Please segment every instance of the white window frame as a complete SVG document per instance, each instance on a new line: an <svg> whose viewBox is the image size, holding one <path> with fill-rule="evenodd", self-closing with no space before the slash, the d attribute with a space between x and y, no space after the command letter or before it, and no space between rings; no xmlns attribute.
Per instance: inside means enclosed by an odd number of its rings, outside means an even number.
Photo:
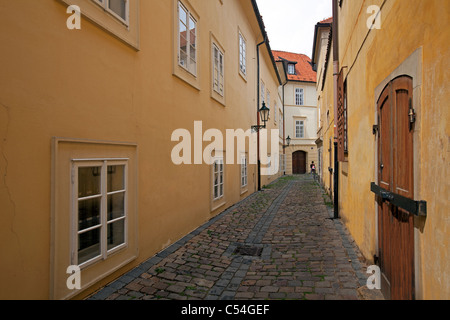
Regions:
<svg viewBox="0 0 450 320"><path fill-rule="evenodd" d="M239 64L240 72L242 72L242 74L246 76L247 74L247 45L246 40L242 34L243 33L239 32Z"/></svg>
<svg viewBox="0 0 450 320"><path fill-rule="evenodd" d="M246 187L248 184L248 164L247 157L244 155L242 155L241 158L241 187Z"/></svg>
<svg viewBox="0 0 450 320"><path fill-rule="evenodd" d="M305 121L303 120L296 120L295 125L295 137L298 138L305 138Z"/></svg>
<svg viewBox="0 0 450 320"><path fill-rule="evenodd" d="M270 96L271 98L270 92L268 89L266 94L267 94L266 106L269 110L268 117L269 120L270 118L271 109L270 106Z"/></svg>
<svg viewBox="0 0 450 320"><path fill-rule="evenodd" d="M178 65L180 66L188 72L195 76L197 75L197 71L198 63L197 59L198 55L198 22L196 18L192 14L186 6L180 1L178 1L177 14L178 19L177 23L178 53ZM181 21L180 10L183 10L186 14L186 19L187 17L185 28L186 26L186 42L187 40L186 47L186 57L187 65L183 65L181 62L181 53L180 30L180 23L185 23ZM195 59L192 59L191 54L191 41L190 32L191 28L190 24L191 18L195 24ZM195 64L195 67L192 71L189 66L192 60Z"/></svg>
<svg viewBox="0 0 450 320"><path fill-rule="evenodd" d="M224 189L225 185L224 176L224 158L222 157L215 157L214 159L212 173L213 173L212 182L212 188L213 200L215 201L224 197ZM217 173L218 176L217 183L215 178ZM215 191L215 190L217 186L217 195ZM216 164L218 169L217 171L216 169Z"/></svg>
<svg viewBox="0 0 450 320"><path fill-rule="evenodd" d="M304 89L302 88L296 88L295 91L295 105L299 106L303 106L304 104Z"/></svg>
<svg viewBox="0 0 450 320"><path fill-rule="evenodd" d="M295 65L293 64L288 64L288 74L293 75L295 75Z"/></svg>
<svg viewBox="0 0 450 320"><path fill-rule="evenodd" d="M125 11L125 19L123 18L119 15L109 8L109 1L111 0L92 0L100 6L107 12L124 24L128 27L129 25L129 1L131 0L123 0L126 2Z"/></svg>
<svg viewBox="0 0 450 320"><path fill-rule="evenodd" d="M213 64L212 68L213 72L213 90L219 94L219 95L224 96L224 82L225 84L224 77L224 68L225 58L224 54L218 46L214 43L213 42L212 55L213 59ZM216 55L217 52L217 57Z"/></svg>
<svg viewBox="0 0 450 320"><path fill-rule="evenodd" d="M81 268L87 267L97 262L105 260L112 254L128 246L128 214L127 210L128 206L128 159L74 159L72 162L72 215L71 219L72 223L71 252L72 265L77 265ZM101 183L100 194L96 195L79 198L78 193L79 188L78 173L79 168L85 168L88 167L100 167ZM100 215L100 224L82 230L78 230L79 225L78 220L78 202L85 200L95 198L101 198ZM80 264L78 262L79 235L94 229L100 229L100 254ZM108 166L124 166L124 189L110 192L108 192L107 187ZM120 217L108 221L107 212L107 199L109 195L117 194L124 193L124 215ZM119 221L124 220L124 242L113 248L107 249L108 232L107 227L111 224Z"/></svg>

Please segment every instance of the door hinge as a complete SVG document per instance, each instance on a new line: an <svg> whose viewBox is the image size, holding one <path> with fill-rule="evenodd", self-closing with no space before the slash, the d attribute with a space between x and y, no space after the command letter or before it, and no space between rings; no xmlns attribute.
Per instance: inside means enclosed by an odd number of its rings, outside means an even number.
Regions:
<svg viewBox="0 0 450 320"><path fill-rule="evenodd" d="M376 135L378 133L379 129L379 125L373 125L372 131L373 129L373 135Z"/></svg>
<svg viewBox="0 0 450 320"><path fill-rule="evenodd" d="M380 197L383 202L387 202L408 212L417 216L422 216L427 217L427 201L416 201L405 197L380 187L373 182L372 181L370 190L378 196Z"/></svg>
<svg viewBox="0 0 450 320"><path fill-rule="evenodd" d="M409 112L408 112L410 127L410 129L411 131L412 127L416 120L416 114L412 104L412 98L410 98L409 101Z"/></svg>

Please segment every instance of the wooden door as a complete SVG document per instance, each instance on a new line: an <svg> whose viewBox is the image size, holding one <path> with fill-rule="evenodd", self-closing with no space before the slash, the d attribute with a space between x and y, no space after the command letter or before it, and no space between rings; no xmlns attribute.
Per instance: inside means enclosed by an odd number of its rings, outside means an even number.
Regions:
<svg viewBox="0 0 450 320"><path fill-rule="evenodd" d="M305 174L306 172L306 152L302 151L297 151L292 154L292 160L293 170L293 174Z"/></svg>
<svg viewBox="0 0 450 320"><path fill-rule="evenodd" d="M414 198L413 155L413 133L411 129L408 115L410 102L412 98L412 79L404 76L395 79L385 88L379 99L378 104L379 135L378 140L378 182L380 187L396 194L412 199ZM414 299L414 238L413 215L379 198L378 232L380 265L382 273L382 290L385 295L394 300Z"/></svg>

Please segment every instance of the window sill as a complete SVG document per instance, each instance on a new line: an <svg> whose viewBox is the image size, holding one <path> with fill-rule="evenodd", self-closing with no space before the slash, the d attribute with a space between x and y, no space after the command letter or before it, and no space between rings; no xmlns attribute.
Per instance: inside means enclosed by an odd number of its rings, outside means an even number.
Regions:
<svg viewBox="0 0 450 320"><path fill-rule="evenodd" d="M97 3L90 0L58 0L68 6L72 5L76 5L80 7L82 16L114 37L138 51L140 50L139 27L139 7L140 5L139 0L134 0L130 1L128 25L125 22L106 10Z"/></svg>
<svg viewBox="0 0 450 320"><path fill-rule="evenodd" d="M216 199L218 200L213 200L212 208L211 209L211 213L222 207L227 203L223 197L221 198ZM214 203L219 201L221 200L223 201L217 204Z"/></svg>

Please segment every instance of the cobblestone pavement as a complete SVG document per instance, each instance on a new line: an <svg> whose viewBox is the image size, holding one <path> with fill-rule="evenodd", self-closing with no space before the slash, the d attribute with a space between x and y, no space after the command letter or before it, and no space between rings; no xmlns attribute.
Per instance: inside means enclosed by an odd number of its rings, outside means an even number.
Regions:
<svg viewBox="0 0 450 320"><path fill-rule="evenodd" d="M368 296L360 293L366 285L367 277L361 255L341 221L331 219L333 212L330 201L318 184L308 175L298 176L285 176L230 208L190 234L102 289L89 298L97 300L130 299L155 300L159 299L180 300L285 300L311 300L336 299L340 300L379 299L379 295Z"/></svg>

